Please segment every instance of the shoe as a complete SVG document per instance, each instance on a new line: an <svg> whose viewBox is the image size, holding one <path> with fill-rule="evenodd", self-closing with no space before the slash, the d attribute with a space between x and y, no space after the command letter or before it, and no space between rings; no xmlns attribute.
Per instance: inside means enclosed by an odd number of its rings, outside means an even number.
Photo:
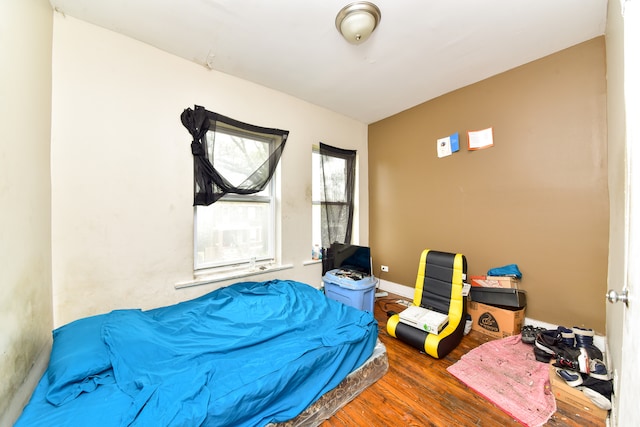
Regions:
<svg viewBox="0 0 640 427"><path fill-rule="evenodd" d="M549 363L553 356L544 351L536 347L534 347L534 354L536 361L544 363Z"/></svg>
<svg viewBox="0 0 640 427"><path fill-rule="evenodd" d="M576 341L576 345L579 343L587 345L593 345L593 338L595 334L593 330L588 328L583 328L575 326L571 330L573 331Z"/></svg>
<svg viewBox="0 0 640 427"><path fill-rule="evenodd" d="M574 326L572 329L575 337L575 346L579 348L585 348L587 352L589 359L594 359L603 360L603 355L600 349L594 345L594 338L595 334L593 330Z"/></svg>
<svg viewBox="0 0 640 427"><path fill-rule="evenodd" d="M578 360L574 354L570 354L564 351L556 354L555 357L556 361L553 365L559 368L568 369L574 371L580 371L580 364Z"/></svg>
<svg viewBox="0 0 640 427"><path fill-rule="evenodd" d="M590 371L590 358L586 348L582 347L578 347L580 348L577 348L579 353L578 356L578 370L583 373L588 374Z"/></svg>
<svg viewBox="0 0 640 427"><path fill-rule="evenodd" d="M589 376L584 379L583 384L579 387L583 392L595 405L604 410L611 410L611 397L613 390L612 380L603 381Z"/></svg>
<svg viewBox="0 0 640 427"><path fill-rule="evenodd" d="M554 357L558 350L558 346L560 342L557 330L546 330L537 334L534 343L535 347L544 352L548 354L552 357Z"/></svg>
<svg viewBox="0 0 640 427"><path fill-rule="evenodd" d="M555 358L556 360L555 366L576 371L580 370L579 358L581 350L565 345L562 341L561 333L557 330L545 330L537 335L534 344L536 348L545 353L550 358Z"/></svg>
<svg viewBox="0 0 640 427"><path fill-rule="evenodd" d="M575 339L575 344L576 348L580 349L579 364L579 370L584 373L591 374L592 369L596 369L595 375L601 379L608 379L608 375L606 371L606 366L601 362L603 359L603 355L600 349L593 344L595 334L593 330L591 329L574 326L572 329ZM596 360L600 362L597 366L592 363L591 360Z"/></svg>
<svg viewBox="0 0 640 427"><path fill-rule="evenodd" d="M581 374L577 372L559 368L556 369L556 374L564 380L566 384L572 387L576 387L583 384L583 379Z"/></svg>
<svg viewBox="0 0 640 427"><path fill-rule="evenodd" d="M534 344L537 334L547 329L540 327L535 327L532 325L524 325L521 330L521 342L528 344Z"/></svg>
<svg viewBox="0 0 640 427"><path fill-rule="evenodd" d="M575 334L573 330L562 326L559 326L557 329L559 333L560 333L562 338L562 342L566 345L570 347L574 347L575 345Z"/></svg>
<svg viewBox="0 0 640 427"><path fill-rule="evenodd" d="M605 364L601 360L595 359L590 359L590 366L589 375L593 378L605 381L612 379L609 376L608 371Z"/></svg>

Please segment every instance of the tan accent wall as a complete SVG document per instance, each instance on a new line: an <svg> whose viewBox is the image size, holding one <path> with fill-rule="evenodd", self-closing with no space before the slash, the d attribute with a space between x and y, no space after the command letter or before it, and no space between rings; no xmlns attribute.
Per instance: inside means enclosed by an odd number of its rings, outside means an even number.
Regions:
<svg viewBox="0 0 640 427"><path fill-rule="evenodd" d="M370 243L376 274L386 280L413 288L421 251L425 248L462 253L467 257L469 275L484 274L491 268L516 263L523 274L520 288L527 292L527 317L560 325L590 327L603 334L605 330L605 294L607 287L609 207L607 176L606 67L604 37L599 37L461 89L369 125ZM467 131L488 128L493 127L495 146L477 151L467 151ZM460 133L460 151L440 160L436 153L436 140L456 132ZM380 264L389 265L389 273L380 273Z"/></svg>

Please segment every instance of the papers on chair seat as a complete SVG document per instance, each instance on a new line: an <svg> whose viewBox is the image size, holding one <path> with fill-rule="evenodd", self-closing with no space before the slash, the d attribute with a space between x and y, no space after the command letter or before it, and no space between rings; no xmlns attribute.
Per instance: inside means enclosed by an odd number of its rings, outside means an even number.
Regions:
<svg viewBox="0 0 640 427"><path fill-rule="evenodd" d="M417 306L410 306L399 314L399 318L400 322L436 335L440 333L444 327L448 324L448 315L421 307Z"/></svg>

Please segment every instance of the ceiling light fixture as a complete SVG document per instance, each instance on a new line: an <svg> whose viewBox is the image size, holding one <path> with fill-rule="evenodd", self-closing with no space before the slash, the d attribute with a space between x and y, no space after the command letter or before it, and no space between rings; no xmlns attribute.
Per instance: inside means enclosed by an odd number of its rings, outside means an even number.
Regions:
<svg viewBox="0 0 640 427"><path fill-rule="evenodd" d="M349 43L355 44L359 44L365 41L375 29L380 21L381 17L381 13L378 7L370 2L362 1L357 1L346 6L337 14L335 22L336 28Z"/></svg>

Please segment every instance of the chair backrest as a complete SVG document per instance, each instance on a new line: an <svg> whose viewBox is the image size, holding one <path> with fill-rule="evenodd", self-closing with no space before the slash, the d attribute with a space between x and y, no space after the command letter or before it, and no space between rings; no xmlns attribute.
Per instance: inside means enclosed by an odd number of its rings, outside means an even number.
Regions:
<svg viewBox="0 0 640 427"><path fill-rule="evenodd" d="M420 261L414 294L413 304L449 315L452 311L461 313L463 301L462 292L464 280L466 279L467 263L464 255L437 251L426 249L422 252Z"/></svg>

